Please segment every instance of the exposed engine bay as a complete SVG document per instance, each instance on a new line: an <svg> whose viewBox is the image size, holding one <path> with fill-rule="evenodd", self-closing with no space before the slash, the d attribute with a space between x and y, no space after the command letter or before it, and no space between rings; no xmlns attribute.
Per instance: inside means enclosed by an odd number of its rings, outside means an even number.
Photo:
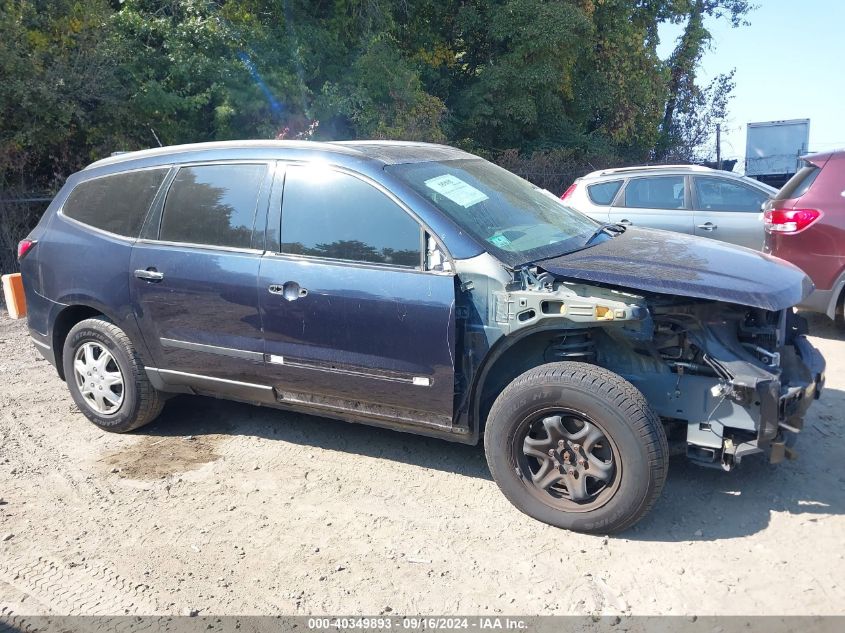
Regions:
<svg viewBox="0 0 845 633"><path fill-rule="evenodd" d="M533 266L516 271L513 282L500 291L492 291L488 315L505 336L531 328L554 327L559 333L545 353L545 361L576 360L595 363L619 374L640 389L663 421L672 447L697 463L730 469L748 455L765 452L773 463L795 456L790 439L803 427L803 416L813 399L817 398L824 381L824 360L806 339L806 322L790 308L775 311L705 299L625 290L567 280Z"/></svg>

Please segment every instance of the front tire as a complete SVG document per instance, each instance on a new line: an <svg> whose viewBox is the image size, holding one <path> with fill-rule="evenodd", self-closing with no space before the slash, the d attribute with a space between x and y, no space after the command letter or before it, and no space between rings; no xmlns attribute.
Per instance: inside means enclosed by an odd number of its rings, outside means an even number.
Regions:
<svg viewBox="0 0 845 633"><path fill-rule="evenodd" d="M82 321L73 327L66 338L63 350L63 366L65 378L72 397L81 412L98 427L108 432L125 433L138 428L154 420L162 410L164 398L150 383L139 356L128 336L117 326L104 318L91 318Z"/></svg>
<svg viewBox="0 0 845 633"><path fill-rule="evenodd" d="M627 529L647 513L660 495L668 470L668 444L662 424L639 390L620 376L601 367L577 362L560 362L542 365L522 374L506 387L495 401L488 416L484 443L488 464L494 479L508 500L525 514L551 525L579 532L607 534Z"/></svg>

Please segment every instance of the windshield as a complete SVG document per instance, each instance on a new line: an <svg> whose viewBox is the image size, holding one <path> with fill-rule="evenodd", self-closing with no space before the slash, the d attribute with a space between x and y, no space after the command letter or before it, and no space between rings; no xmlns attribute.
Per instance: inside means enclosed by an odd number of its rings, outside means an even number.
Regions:
<svg viewBox="0 0 845 633"><path fill-rule="evenodd" d="M402 164L385 167L389 172L398 177L433 204L508 265L515 265L559 255L583 248L600 226L597 222L564 205L556 196L533 185L508 171L482 159L462 159L458 160Z"/></svg>

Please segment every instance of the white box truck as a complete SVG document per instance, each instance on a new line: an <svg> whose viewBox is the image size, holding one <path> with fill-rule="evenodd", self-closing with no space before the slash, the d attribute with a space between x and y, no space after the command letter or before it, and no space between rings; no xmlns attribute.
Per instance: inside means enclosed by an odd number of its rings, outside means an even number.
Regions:
<svg viewBox="0 0 845 633"><path fill-rule="evenodd" d="M764 122L747 123L746 159L745 170L746 175L776 187L782 186L800 167L800 157L808 152L809 131L810 119L795 119Z"/></svg>

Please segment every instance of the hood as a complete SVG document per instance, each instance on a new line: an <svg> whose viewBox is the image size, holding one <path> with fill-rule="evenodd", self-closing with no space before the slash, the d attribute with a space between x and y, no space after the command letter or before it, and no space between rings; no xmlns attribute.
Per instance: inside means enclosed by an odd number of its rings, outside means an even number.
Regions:
<svg viewBox="0 0 845 633"><path fill-rule="evenodd" d="M599 283L647 292L727 302L775 311L791 307L801 302L813 290L813 284L802 270L780 259L752 250L709 239L665 231L629 228L622 234L580 251L537 262L537 266L557 276L575 280Z"/></svg>

